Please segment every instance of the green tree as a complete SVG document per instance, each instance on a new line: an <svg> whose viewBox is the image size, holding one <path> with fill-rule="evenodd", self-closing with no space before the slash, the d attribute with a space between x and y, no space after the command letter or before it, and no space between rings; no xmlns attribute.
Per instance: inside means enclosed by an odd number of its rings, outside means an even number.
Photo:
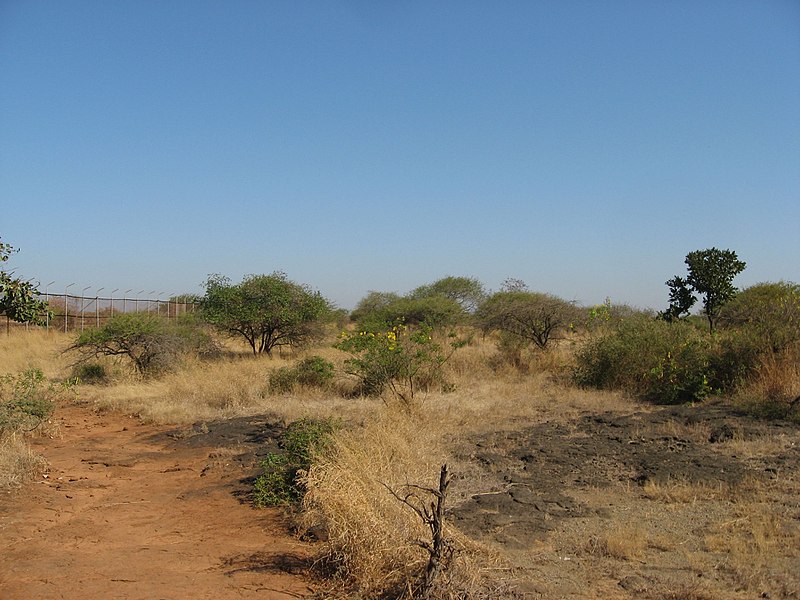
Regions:
<svg viewBox="0 0 800 600"><path fill-rule="evenodd" d="M480 281L474 278L448 276L432 283L418 287L409 294L410 298L417 299L441 296L457 302L463 310L470 313L474 312L485 299L487 295L483 285Z"/></svg>
<svg viewBox="0 0 800 600"><path fill-rule="evenodd" d="M687 283L687 281L679 276L676 276L665 283L670 288L669 299L669 307L659 315L667 322L673 321L688 313L697 300Z"/></svg>
<svg viewBox="0 0 800 600"><path fill-rule="evenodd" d="M502 291L494 294L480 306L477 312L478 325L486 332L498 331L515 336L544 350L551 340L561 337L570 327L581 318L582 314L574 304L551 294L522 291Z"/></svg>
<svg viewBox="0 0 800 600"><path fill-rule="evenodd" d="M382 312L394 303L401 299L400 295L394 292L383 292L371 290L365 297L360 300L350 315L350 318L357 323L361 323L368 319L373 315L378 314Z"/></svg>
<svg viewBox="0 0 800 600"><path fill-rule="evenodd" d="M722 307L737 294L737 290L731 281L746 268L746 263L738 259L736 252L729 250L721 250L713 248L690 252L685 259L688 271L688 275L685 280L677 276L666 283L670 288L670 306L662 315L670 319L686 313L694 302L694 292L702 296L704 313L709 323L709 330L713 332L716 319Z"/></svg>
<svg viewBox="0 0 800 600"><path fill-rule="evenodd" d="M204 318L220 330L235 336L240 335L246 339L254 354L263 353L271 355L273 348L284 345L298 347L319 336L321 319L330 311L330 305L326 299L306 286L288 280L285 273L275 272L269 275L250 275L237 285L233 285L228 278L220 275L211 275L206 284L206 292L200 304Z"/></svg>
<svg viewBox="0 0 800 600"><path fill-rule="evenodd" d="M17 322L42 323L48 313L48 308L46 302L39 300L37 288L30 282L13 277L13 274L0 269L0 315ZM7 262L16 250L10 245L0 240L0 264Z"/></svg>
<svg viewBox="0 0 800 600"><path fill-rule="evenodd" d="M373 292L361 300L351 316L358 324L360 330L364 331L377 332L387 330L400 323L408 325L418 325L425 324L434 328L446 327L455 324L465 316L465 312L457 301L442 295L420 297L400 296L394 293Z"/></svg>

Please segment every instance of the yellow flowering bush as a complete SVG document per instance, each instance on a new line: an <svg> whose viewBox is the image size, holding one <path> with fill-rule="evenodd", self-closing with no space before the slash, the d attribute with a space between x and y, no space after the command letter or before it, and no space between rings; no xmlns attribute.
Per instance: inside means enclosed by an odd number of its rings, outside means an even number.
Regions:
<svg viewBox="0 0 800 600"><path fill-rule="evenodd" d="M357 333L343 332L335 347L351 355L345 362L347 372L355 376L361 381L361 393L371 396L379 396L388 388L395 397L405 402L411 402L418 390L427 388L436 383L443 383L441 367L457 348L464 344L455 341L450 344L450 352L446 353L441 345L434 340L432 328L424 324L412 329L401 323L384 331L375 332L361 331Z"/></svg>

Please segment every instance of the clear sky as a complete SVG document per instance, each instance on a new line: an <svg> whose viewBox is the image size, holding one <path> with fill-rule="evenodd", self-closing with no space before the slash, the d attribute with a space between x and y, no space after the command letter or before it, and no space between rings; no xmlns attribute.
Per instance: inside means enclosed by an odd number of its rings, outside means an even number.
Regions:
<svg viewBox="0 0 800 600"><path fill-rule="evenodd" d="M666 280L684 272L687 252L713 247L735 250L749 267L735 282L741 287L761 281L800 280L800 0L558 0L489 2L371 1L56 1L0 0L0 238L22 250L11 260L17 274L51 284L49 292L100 288L202 293L208 274L222 273L232 278L281 270L349 309L370 290L404 292L447 275L475 277L495 291L506 277L522 278L531 288L587 304L611 300L660 309L667 304Z"/></svg>

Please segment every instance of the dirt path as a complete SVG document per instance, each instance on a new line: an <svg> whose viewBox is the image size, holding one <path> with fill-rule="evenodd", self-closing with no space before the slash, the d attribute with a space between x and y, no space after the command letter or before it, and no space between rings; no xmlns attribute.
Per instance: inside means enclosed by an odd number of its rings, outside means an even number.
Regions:
<svg viewBox="0 0 800 600"><path fill-rule="evenodd" d="M6 600L66 598L165 599L181 598L218 599L253 597L276 600L303 597L311 592L305 573L310 551L308 546L288 536L279 510L256 510L241 499L257 458L258 420L239 420L250 433L213 436L213 424L168 435L161 429L120 415L99 415L80 405L59 409L60 437L35 443L51 464L48 477L0 499L0 598Z"/></svg>

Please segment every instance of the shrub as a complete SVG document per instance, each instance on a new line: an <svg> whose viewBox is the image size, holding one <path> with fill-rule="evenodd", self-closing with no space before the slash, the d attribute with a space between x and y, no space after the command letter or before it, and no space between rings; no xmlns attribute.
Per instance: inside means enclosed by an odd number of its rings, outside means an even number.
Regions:
<svg viewBox="0 0 800 600"><path fill-rule="evenodd" d="M325 388L330 384L334 376L334 364L319 356L311 356L302 360L295 367L284 367L277 369L270 374L269 385L270 393L284 393L291 392L297 384L308 387Z"/></svg>
<svg viewBox="0 0 800 600"><path fill-rule="evenodd" d="M668 323L650 318L633 318L620 323L618 328L606 334L590 340L578 351L573 375L577 384L605 389L620 389L646 400L665 403L675 403L699 400L710 393L713 376L711 365L711 338L704 335L691 325L683 322Z"/></svg>
<svg viewBox="0 0 800 600"><path fill-rule="evenodd" d="M100 384L108 382L108 375L106 369L103 364L91 362L92 363L82 363L74 366L71 378L77 383L92 384Z"/></svg>
<svg viewBox="0 0 800 600"><path fill-rule="evenodd" d="M613 304L610 298L606 298L604 303L586 308L583 323L587 330L592 333L599 333L619 326L622 321L633 318L642 318L656 316L649 311L638 309L626 304Z"/></svg>
<svg viewBox="0 0 800 600"><path fill-rule="evenodd" d="M399 322L410 326L425 325L431 328L438 328L451 326L460 322L466 314L456 300L443 296L429 296L417 298L405 297L394 299L386 304L378 305L371 310L363 310L356 313L359 330L369 332L376 333L389 330Z"/></svg>
<svg viewBox="0 0 800 600"><path fill-rule="evenodd" d="M789 282L759 283L740 292L729 302L721 308L718 320L721 328L729 329L746 327L763 340L765 348L777 353L800 340L800 285Z"/></svg>
<svg viewBox="0 0 800 600"><path fill-rule="evenodd" d="M378 396L388 387L394 396L406 403L410 403L419 389L426 390L437 383L444 385L441 367L457 348L464 344L458 341L450 342L451 352L446 355L441 345L434 341L432 328L424 324L414 328L401 324L381 333L362 331L357 334L342 333L342 339L334 346L352 356L345 361L347 371L360 379L362 394L370 396Z"/></svg>
<svg viewBox="0 0 800 600"><path fill-rule="evenodd" d="M0 432L13 431L29 431L34 429L51 416L55 408L55 399L68 386L55 384L46 382L43 372L38 369L32 368L16 375L9 374L0 377Z"/></svg>
<svg viewBox="0 0 800 600"><path fill-rule="evenodd" d="M549 294L524 291L497 292L479 307L477 314L477 321L483 332L500 331L517 337L529 344L533 344L544 351L551 340L561 338L582 318L582 314L573 303Z"/></svg>
<svg viewBox="0 0 800 600"><path fill-rule="evenodd" d="M174 322L149 313L124 313L112 316L102 327L89 329L81 333L68 351L75 351L82 355L79 362L102 356L118 356L128 358L133 364L137 372L143 375L151 375L166 371L174 367L182 355L193 351L203 355L211 352L214 346L209 336L191 321L182 321Z"/></svg>
<svg viewBox="0 0 800 600"><path fill-rule="evenodd" d="M275 394L292 392L297 384L297 378L295 370L291 367L281 367L271 372L269 378L269 392Z"/></svg>
<svg viewBox="0 0 800 600"><path fill-rule="evenodd" d="M337 421L303 419L289 425L280 442L282 453L269 453L261 464L263 472L254 482L253 495L254 504L260 507L293 504L302 498L304 490L297 477L309 470L315 453L324 452L330 442L331 436L340 426Z"/></svg>

